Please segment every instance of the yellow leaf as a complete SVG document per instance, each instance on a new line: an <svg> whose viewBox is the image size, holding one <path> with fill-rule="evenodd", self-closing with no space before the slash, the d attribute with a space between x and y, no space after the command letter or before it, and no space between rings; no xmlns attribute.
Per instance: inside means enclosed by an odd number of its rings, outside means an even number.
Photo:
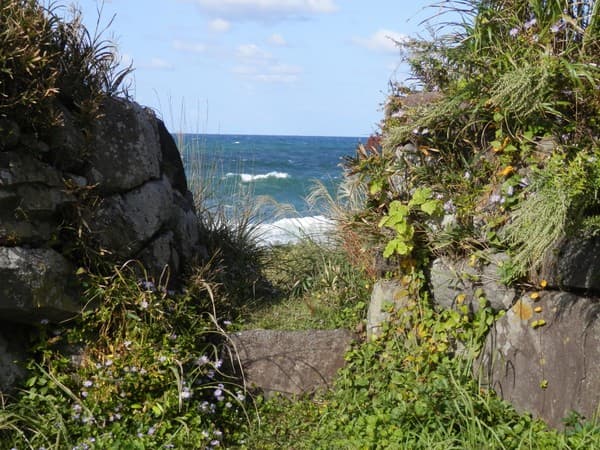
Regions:
<svg viewBox="0 0 600 450"><path fill-rule="evenodd" d="M463 292L456 297L456 300L457 304L462 305L466 297L466 296Z"/></svg>
<svg viewBox="0 0 600 450"><path fill-rule="evenodd" d="M539 300L540 296L538 292L534 292L530 294L530 298L534 301L535 301Z"/></svg>
<svg viewBox="0 0 600 450"><path fill-rule="evenodd" d="M499 175L503 176L507 176L515 172L515 168L513 166L509 165L510 166L507 166L499 172Z"/></svg>
<svg viewBox="0 0 600 450"><path fill-rule="evenodd" d="M547 280L544 279L540 281L540 287L543 289L547 287Z"/></svg>
<svg viewBox="0 0 600 450"><path fill-rule="evenodd" d="M537 307L535 307L534 310L537 314L538 313L542 312L542 307L540 306Z"/></svg>

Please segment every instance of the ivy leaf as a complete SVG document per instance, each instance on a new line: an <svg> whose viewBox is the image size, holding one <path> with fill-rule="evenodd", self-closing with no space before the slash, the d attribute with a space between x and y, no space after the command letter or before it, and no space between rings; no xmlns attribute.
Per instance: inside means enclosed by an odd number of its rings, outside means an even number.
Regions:
<svg viewBox="0 0 600 450"><path fill-rule="evenodd" d="M423 204L430 199L433 191L429 188L418 188L414 193L412 198L409 203L409 207L415 206L419 206Z"/></svg>
<svg viewBox="0 0 600 450"><path fill-rule="evenodd" d="M372 182L370 186L369 191L371 195L375 195L382 191L383 184L381 180L376 180Z"/></svg>
<svg viewBox="0 0 600 450"><path fill-rule="evenodd" d="M438 211L439 207L439 201L435 200L428 200L421 205L421 210L427 214L431 216L435 214Z"/></svg>

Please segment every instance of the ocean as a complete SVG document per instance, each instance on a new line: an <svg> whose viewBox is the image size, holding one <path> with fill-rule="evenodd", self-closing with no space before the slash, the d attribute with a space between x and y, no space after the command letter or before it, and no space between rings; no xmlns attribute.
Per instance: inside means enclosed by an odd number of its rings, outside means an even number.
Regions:
<svg viewBox="0 0 600 450"><path fill-rule="evenodd" d="M176 137L182 156L190 188L197 198L203 198L202 209L222 208L231 220L236 220L236 215L247 213L249 205L261 205L256 207L253 216L257 222L260 241L266 244L277 244L293 242L303 235L319 238L332 224L324 215L324 211L310 207L305 200L317 181L323 183L331 193L335 191L342 177L343 172L341 164L344 157L353 155L358 144L367 140L363 137L274 136L253 135L185 134Z"/></svg>

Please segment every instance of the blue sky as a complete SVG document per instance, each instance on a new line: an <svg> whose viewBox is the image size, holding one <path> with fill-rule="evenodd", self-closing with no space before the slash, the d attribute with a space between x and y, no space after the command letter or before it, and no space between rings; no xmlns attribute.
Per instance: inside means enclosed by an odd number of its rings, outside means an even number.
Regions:
<svg viewBox="0 0 600 450"><path fill-rule="evenodd" d="M131 78L133 98L139 103L154 108L172 131L230 134L253 134L365 136L376 130L382 115L381 107L387 93L389 80L401 80L407 78L406 67L400 64L400 52L389 38L401 39L405 36L428 35L420 20L435 14L436 9L426 8L433 0L105 0L101 17L101 27L114 15L114 21L105 36L115 40L124 61L132 61L135 69ZM99 0L77 0L88 29L93 32L98 16Z"/></svg>

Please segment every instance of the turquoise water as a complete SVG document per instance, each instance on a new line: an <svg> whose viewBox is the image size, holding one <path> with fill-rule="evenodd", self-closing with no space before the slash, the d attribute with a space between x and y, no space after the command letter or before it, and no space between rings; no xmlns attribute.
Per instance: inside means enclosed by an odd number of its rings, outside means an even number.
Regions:
<svg viewBox="0 0 600 450"><path fill-rule="evenodd" d="M340 165L343 157L353 155L358 144L366 139L357 137L262 136L250 135L204 135L186 134L180 140L180 144L188 177L191 181L199 173L216 188L215 197L221 200L228 198L229 191L250 191L255 196L268 196L280 203L287 203L293 205L300 216L311 214L304 200L315 180L319 180L333 187L339 182L342 172Z"/></svg>
<svg viewBox="0 0 600 450"><path fill-rule="evenodd" d="M316 180L322 181L332 192L336 188L343 174L341 163L344 157L353 155L358 144L367 140L363 137L270 136L256 135L221 135L187 134L177 138L190 186L208 185L203 206L224 205L234 215L248 203L248 198L268 197L280 205L285 204L290 205L291 209L274 208L270 206L263 206L261 221L275 226L268 232L273 234L276 228L305 227L319 227L315 220L321 216L322 211L311 209L305 200ZM295 222L281 219L298 218Z"/></svg>

